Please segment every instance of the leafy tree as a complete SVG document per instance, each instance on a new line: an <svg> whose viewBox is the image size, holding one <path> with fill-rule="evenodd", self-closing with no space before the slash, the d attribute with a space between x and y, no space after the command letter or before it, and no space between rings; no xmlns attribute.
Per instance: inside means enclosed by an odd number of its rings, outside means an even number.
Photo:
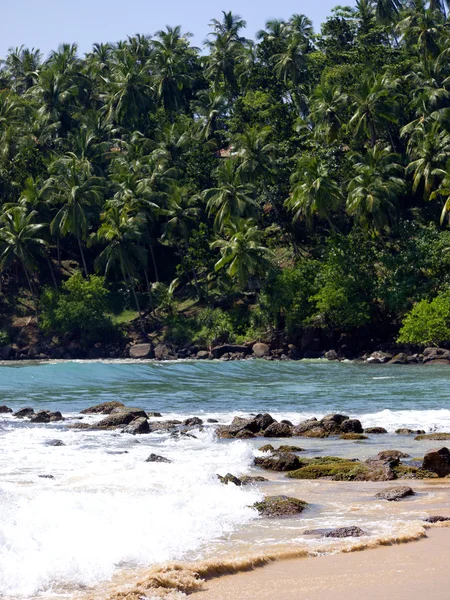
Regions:
<svg viewBox="0 0 450 600"><path fill-rule="evenodd" d="M450 291L446 289L431 300L425 299L416 304L410 312L405 316L399 333L398 342L423 346L439 346L443 344L448 344L450 337Z"/></svg>

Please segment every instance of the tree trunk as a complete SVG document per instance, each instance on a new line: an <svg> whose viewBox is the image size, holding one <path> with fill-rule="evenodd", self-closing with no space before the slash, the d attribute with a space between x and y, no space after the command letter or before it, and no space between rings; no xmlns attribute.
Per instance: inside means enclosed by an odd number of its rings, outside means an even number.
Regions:
<svg viewBox="0 0 450 600"><path fill-rule="evenodd" d="M89 279L89 276L86 263L82 245L80 236L78 235L77 234L77 239L79 247L81 257L86 279Z"/></svg>
<svg viewBox="0 0 450 600"><path fill-rule="evenodd" d="M58 268L61 268L61 258L60 241L60 237L58 232L56 241L57 255L57 260Z"/></svg>

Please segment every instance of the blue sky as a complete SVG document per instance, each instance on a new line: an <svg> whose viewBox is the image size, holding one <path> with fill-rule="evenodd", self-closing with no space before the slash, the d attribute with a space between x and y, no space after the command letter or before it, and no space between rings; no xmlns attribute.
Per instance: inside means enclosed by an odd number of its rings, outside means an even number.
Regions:
<svg viewBox="0 0 450 600"><path fill-rule="evenodd" d="M78 42L81 53L88 52L94 42L117 41L135 33L151 34L167 25L182 25L183 31L194 33L193 44L201 46L209 30L208 25L211 18L221 18L221 10L230 10L242 16L248 22L247 35L252 38L256 31L264 26L265 21L270 18L287 18L294 13L303 13L313 20L316 32L336 4L353 5L353 0L281 0L275 1L237 0L82 0L3 0L0 21L0 57L4 57L8 48L22 45L38 48L46 55L62 42Z"/></svg>

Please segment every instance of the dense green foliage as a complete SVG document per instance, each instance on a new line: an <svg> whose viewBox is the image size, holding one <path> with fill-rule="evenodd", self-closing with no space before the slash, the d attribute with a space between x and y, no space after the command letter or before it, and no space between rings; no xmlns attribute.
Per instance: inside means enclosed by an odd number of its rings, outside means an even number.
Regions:
<svg viewBox="0 0 450 600"><path fill-rule="evenodd" d="M424 300L415 305L413 309L406 316L402 327L400 331L399 341L403 343L432 346L438 346L447 342L450 338L450 290L445 290L430 301Z"/></svg>
<svg viewBox="0 0 450 600"><path fill-rule="evenodd" d="M221 19L213 19L204 52L192 46L180 27L168 27L152 36L135 35L115 44L95 44L91 53L79 57L76 45L63 44L44 61L38 49L13 48L0 64L0 310L6 312L0 327L7 327L8 299L19 294L38 319L43 332L97 338L110 328L106 292L120 296L123 307L137 311L136 326L148 333L157 326L176 341L202 344L275 334L283 329L293 340L307 328L347 335L362 330L374 339L395 339L404 315L409 312L400 339L412 343L447 343L447 332L425 333L435 326L416 323L446 312L450 239L446 228L450 209L450 25L446 3L405 0L358 0L356 8L336 7L317 35L305 15L268 21L255 42L241 36L245 23L239 15L224 12ZM177 305L192 299L196 314L178 315Z"/></svg>

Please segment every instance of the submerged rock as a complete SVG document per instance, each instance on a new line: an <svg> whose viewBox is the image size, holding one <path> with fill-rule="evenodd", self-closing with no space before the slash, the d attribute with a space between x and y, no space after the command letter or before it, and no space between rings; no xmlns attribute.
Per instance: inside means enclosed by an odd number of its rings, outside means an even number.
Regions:
<svg viewBox="0 0 450 600"><path fill-rule="evenodd" d="M440 477L444 477L450 474L450 452L447 447L443 447L439 449L434 449L427 452L424 457L422 465L423 469L436 473Z"/></svg>
<svg viewBox="0 0 450 600"><path fill-rule="evenodd" d="M324 537L329 538L338 538L355 537L359 537L367 535L365 531L360 528L356 526L351 526L349 527L343 527L334 529L325 533Z"/></svg>
<svg viewBox="0 0 450 600"><path fill-rule="evenodd" d="M26 408L21 409L14 413L13 416L19 418L29 417L34 414L34 409L30 407L26 407Z"/></svg>
<svg viewBox="0 0 450 600"><path fill-rule="evenodd" d="M253 507L259 512L260 516L271 518L282 518L295 516L301 514L308 505L308 503L302 500L282 495L270 496L261 501L254 504Z"/></svg>
<svg viewBox="0 0 450 600"><path fill-rule="evenodd" d="M432 440L441 441L450 440L450 433L444 432L440 432L442 433L421 434L414 438L415 441L428 440Z"/></svg>
<svg viewBox="0 0 450 600"><path fill-rule="evenodd" d="M145 462L155 462L168 463L172 463L172 461L171 460L159 455L153 453L149 455Z"/></svg>
<svg viewBox="0 0 450 600"><path fill-rule="evenodd" d="M366 428L364 429L364 433L371 434L386 434L388 433L386 429L382 427L369 427L371 428Z"/></svg>
<svg viewBox="0 0 450 600"><path fill-rule="evenodd" d="M431 523L446 522L450 521L450 517L437 515L439 516L431 516L424 519L425 522Z"/></svg>
<svg viewBox="0 0 450 600"><path fill-rule="evenodd" d="M260 476L243 476L239 478L242 484L243 485L247 485L253 483L265 482L269 480L268 479L264 477Z"/></svg>
<svg viewBox="0 0 450 600"><path fill-rule="evenodd" d="M47 446L58 447L67 445L61 440L59 439L51 439L53 440L48 440L44 442L44 445Z"/></svg>
<svg viewBox="0 0 450 600"><path fill-rule="evenodd" d="M389 501L398 501L408 496L414 495L414 491L410 487L406 486L400 486L398 487L388 488L377 493L375 497L381 499Z"/></svg>
<svg viewBox="0 0 450 600"><path fill-rule="evenodd" d="M343 433L345 434L341 434L339 439L346 440L365 440L369 439L366 435L358 433Z"/></svg>
<svg viewBox="0 0 450 600"><path fill-rule="evenodd" d="M401 435L420 434L425 434L425 431L423 430L412 430L408 428L400 428L395 431L396 434Z"/></svg>
<svg viewBox="0 0 450 600"><path fill-rule="evenodd" d="M379 452L377 456L378 459L382 460L389 459L394 458L392 459L408 458L410 455L401 451L397 450L384 450L380 452Z"/></svg>
<svg viewBox="0 0 450 600"><path fill-rule="evenodd" d="M226 484L226 485L230 482L237 486L241 486L242 485L242 481L231 473L227 473L225 476L217 475L217 476L221 483Z"/></svg>

